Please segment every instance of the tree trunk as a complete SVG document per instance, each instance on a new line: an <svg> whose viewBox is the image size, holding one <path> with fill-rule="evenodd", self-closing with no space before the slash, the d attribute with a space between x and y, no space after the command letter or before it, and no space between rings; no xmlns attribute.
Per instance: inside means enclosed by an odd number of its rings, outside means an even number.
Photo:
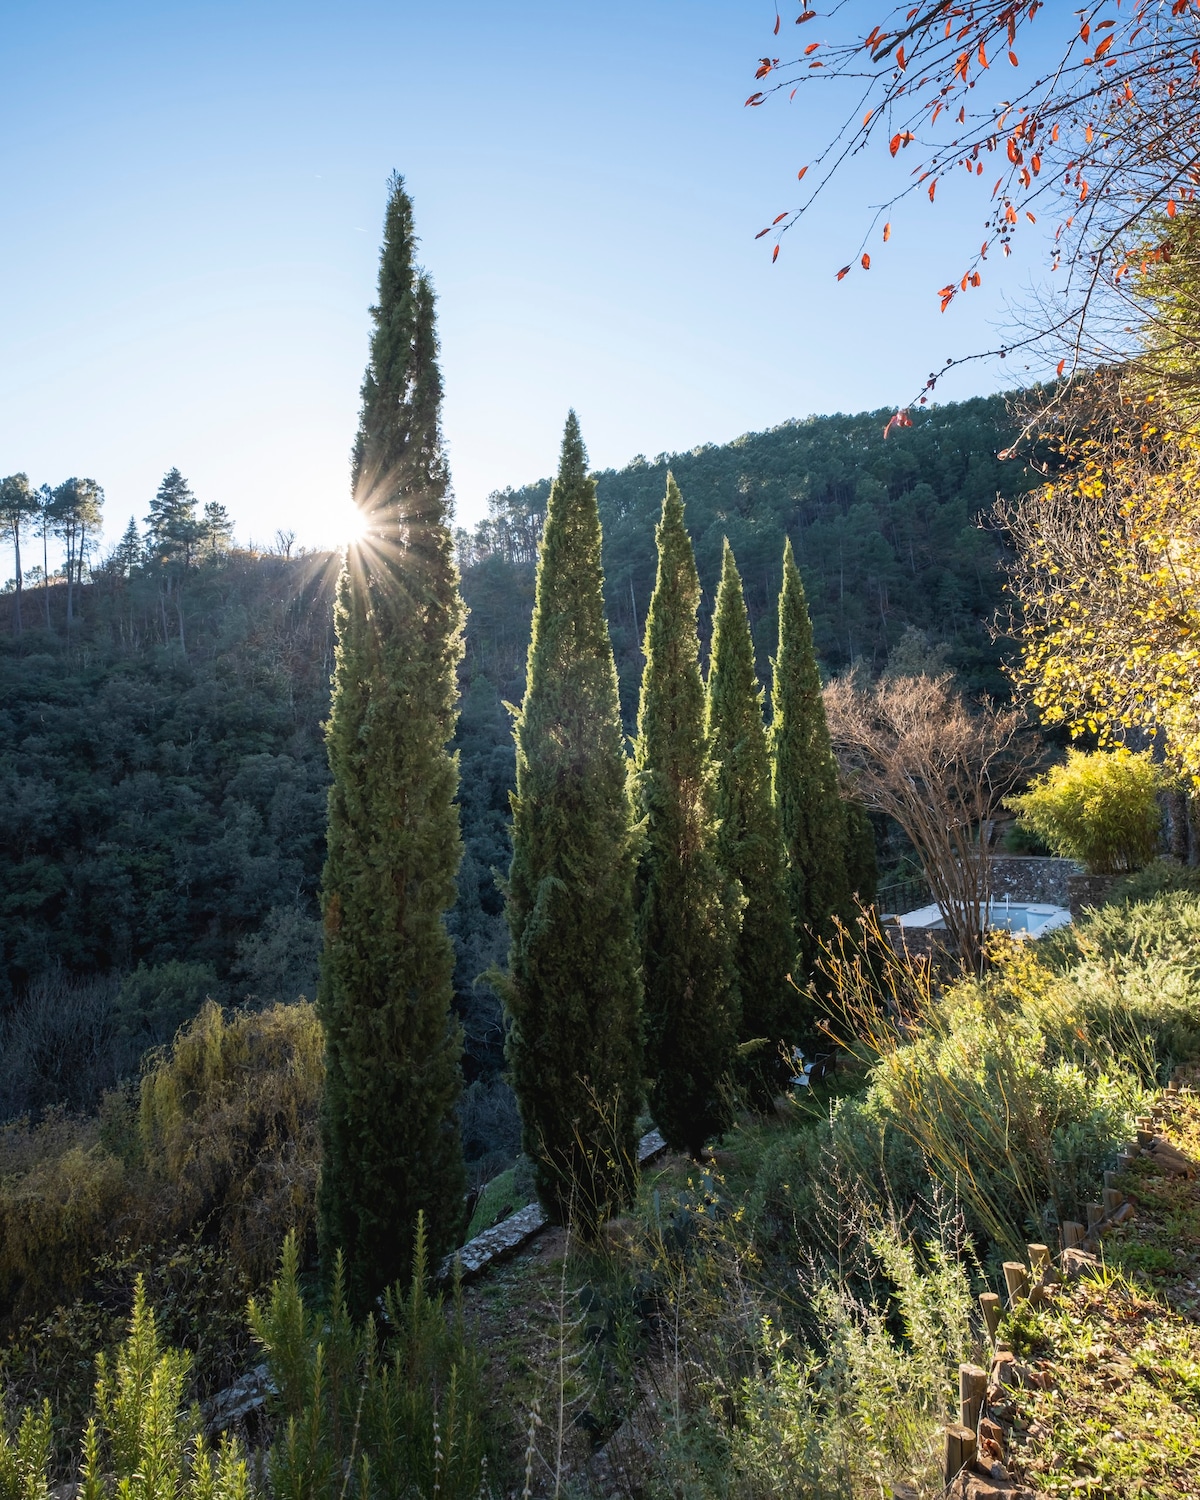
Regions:
<svg viewBox="0 0 1200 1500"><path fill-rule="evenodd" d="M43 525L43 591L45 619L45 625L48 632L51 627L48 569L48 529Z"/></svg>
<svg viewBox="0 0 1200 1500"><path fill-rule="evenodd" d="M15 618L15 632L19 637L23 633L22 610L22 574L19 538L19 522L14 522L13 531L16 577Z"/></svg>
<svg viewBox="0 0 1200 1500"><path fill-rule="evenodd" d="M74 555L75 539L73 530L68 530L66 535L67 551L66 565L67 585L67 629L69 634L74 621Z"/></svg>

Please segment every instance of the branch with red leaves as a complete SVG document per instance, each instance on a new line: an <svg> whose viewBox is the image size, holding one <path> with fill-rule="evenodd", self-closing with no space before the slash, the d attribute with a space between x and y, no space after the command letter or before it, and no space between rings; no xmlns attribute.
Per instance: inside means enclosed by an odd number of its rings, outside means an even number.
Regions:
<svg viewBox="0 0 1200 1500"><path fill-rule="evenodd" d="M979 247L964 248L961 264L936 292L942 309L982 283L989 254L1011 255L1019 230L1045 213L1057 218L1049 269L1060 277L1052 313L1024 344L1056 339L1063 352L1057 374L1104 356L1092 335L1097 303L1129 296L1136 280L1171 255L1169 222L1200 186L1200 0L1092 0L1076 9L1039 0L932 0L893 9L867 31L846 31L846 19L864 8L836 0L825 14L805 4L795 19L806 42L792 61L761 57L754 76L764 86L745 101L752 108L806 86L837 84L854 99L817 156L797 172L805 187L800 206L779 213L758 237L774 233L774 260L786 234L798 226L850 157L879 143L905 175L888 201L872 210L860 243L836 270L837 281L871 265L870 242L882 222L881 242L890 241L894 207L912 194L934 201L939 182L965 172L987 199L987 230ZM1034 24L1048 65L1022 69L1017 49ZM924 392L932 390L943 371L930 377Z"/></svg>

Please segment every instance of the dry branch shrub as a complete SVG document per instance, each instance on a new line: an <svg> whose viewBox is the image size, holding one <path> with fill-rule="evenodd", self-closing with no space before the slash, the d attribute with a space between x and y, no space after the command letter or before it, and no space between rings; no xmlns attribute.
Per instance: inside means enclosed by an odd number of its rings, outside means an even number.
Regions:
<svg viewBox="0 0 1200 1500"><path fill-rule="evenodd" d="M148 1173L166 1192L163 1211L176 1231L206 1223L256 1284L269 1276L285 1234L294 1229L302 1243L312 1228L319 1161L318 1117L323 1079L323 1034L314 1009L310 1004L278 1005L259 1013L239 1013L229 1020L211 1001L143 1079L139 1122Z"/></svg>
<svg viewBox="0 0 1200 1500"><path fill-rule="evenodd" d="M887 678L866 687L853 676L834 680L825 691L825 707L835 754L854 798L896 820L917 850L925 874L965 969L978 970L982 961L986 911L990 895L990 856L978 833L1031 762L1036 747L1021 735L1023 721L1020 712L987 704L969 707L948 675Z"/></svg>

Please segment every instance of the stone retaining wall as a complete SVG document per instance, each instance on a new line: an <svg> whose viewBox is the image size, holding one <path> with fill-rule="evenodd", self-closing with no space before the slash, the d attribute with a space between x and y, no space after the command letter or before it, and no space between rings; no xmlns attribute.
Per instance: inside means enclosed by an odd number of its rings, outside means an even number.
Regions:
<svg viewBox="0 0 1200 1500"><path fill-rule="evenodd" d="M1080 872L1081 866L1069 859L1044 856L1025 856L997 855L992 858L992 899L1052 904L1065 909L1069 907L1068 879Z"/></svg>

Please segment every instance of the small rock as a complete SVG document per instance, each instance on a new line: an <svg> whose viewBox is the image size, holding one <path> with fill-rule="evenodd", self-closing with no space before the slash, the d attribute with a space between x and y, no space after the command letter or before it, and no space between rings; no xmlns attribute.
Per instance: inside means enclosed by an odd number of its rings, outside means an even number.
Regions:
<svg viewBox="0 0 1200 1500"><path fill-rule="evenodd" d="M261 1364L207 1402L204 1408L205 1424L205 1435L211 1438L239 1425L245 1425L248 1418L262 1411L270 1396L277 1394L277 1387L271 1378L267 1364ZM70 1500L69 1496L60 1500Z"/></svg>

